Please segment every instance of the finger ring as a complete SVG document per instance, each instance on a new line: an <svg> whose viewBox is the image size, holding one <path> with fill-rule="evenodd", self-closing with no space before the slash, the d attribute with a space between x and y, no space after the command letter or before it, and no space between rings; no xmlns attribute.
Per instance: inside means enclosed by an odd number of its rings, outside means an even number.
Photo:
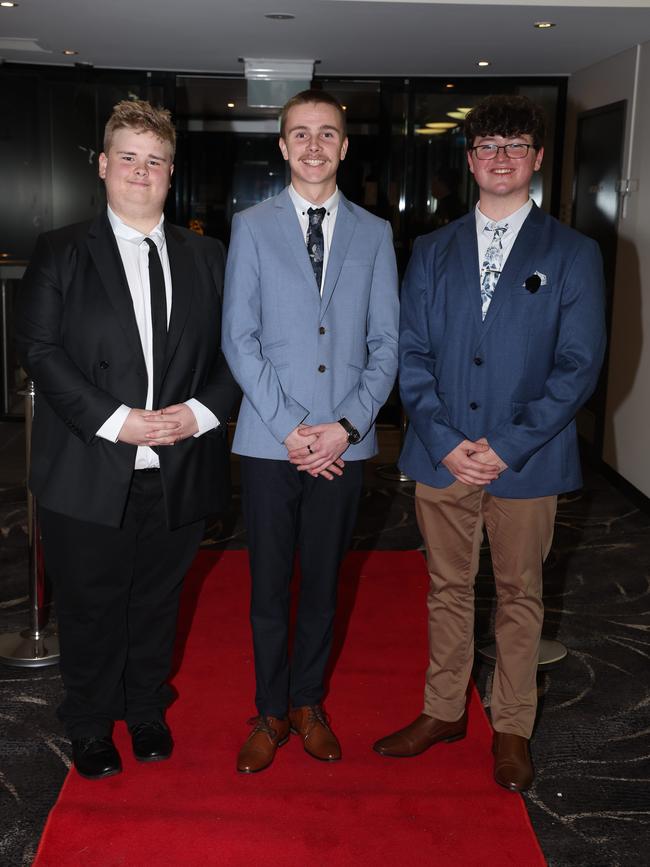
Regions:
<svg viewBox="0 0 650 867"><path fill-rule="evenodd" d="M313 452L311 447L308 443L307 448L307 449L310 454L313 454Z"/></svg>

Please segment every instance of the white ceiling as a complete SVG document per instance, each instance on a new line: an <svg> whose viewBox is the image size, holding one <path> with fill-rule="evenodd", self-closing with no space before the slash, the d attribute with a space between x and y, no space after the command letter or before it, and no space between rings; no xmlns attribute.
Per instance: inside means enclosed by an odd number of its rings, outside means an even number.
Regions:
<svg viewBox="0 0 650 867"><path fill-rule="evenodd" d="M650 0L595 0L551 0L543 6L527 0L496 0L489 4L474 0L447 4L434 0L189 0L19 0L18 8L0 8L0 55L5 61L65 65L80 61L103 67L212 73L243 73L240 57L318 59L317 74L369 76L566 75L650 39ZM296 19L278 22L263 17L266 12L292 13ZM535 30L532 25L537 20L553 20L558 26L548 30ZM475 65L479 59L490 59L492 66L480 71ZM68 58L61 53L66 47L78 50L78 57Z"/></svg>

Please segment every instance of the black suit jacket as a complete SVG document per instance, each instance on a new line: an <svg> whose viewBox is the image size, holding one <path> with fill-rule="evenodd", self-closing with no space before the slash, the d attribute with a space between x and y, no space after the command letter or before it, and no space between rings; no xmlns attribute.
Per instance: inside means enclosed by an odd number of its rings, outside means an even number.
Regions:
<svg viewBox="0 0 650 867"><path fill-rule="evenodd" d="M17 349L22 363L37 388L33 428L30 488L42 506L78 519L119 527L126 503L137 447L122 443L110 443L95 433L120 404L144 408L147 390L147 373L132 301L114 234L105 213L91 222L70 226L41 235L23 280L16 318ZM214 412L221 425L215 430L158 450L169 528L192 522L225 506L229 495L229 473L226 423L238 391L220 349L224 251L222 243L165 223L166 242L172 278L172 308L158 406L167 406L194 397Z"/></svg>

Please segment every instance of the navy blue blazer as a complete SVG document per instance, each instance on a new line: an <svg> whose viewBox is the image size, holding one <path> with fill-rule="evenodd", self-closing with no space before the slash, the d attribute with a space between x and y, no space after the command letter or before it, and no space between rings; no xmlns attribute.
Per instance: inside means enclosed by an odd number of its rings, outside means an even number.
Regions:
<svg viewBox="0 0 650 867"><path fill-rule="evenodd" d="M400 460L400 468L412 478L436 488L448 487L455 479L440 461L463 440L484 437L509 468L486 489L497 497L534 498L576 489L582 482L574 416L595 388L603 358L605 343L603 268L597 244L533 206L512 247L484 322L481 318L480 276L474 211L441 229L416 240L402 290L399 357L400 395L410 422Z"/></svg>

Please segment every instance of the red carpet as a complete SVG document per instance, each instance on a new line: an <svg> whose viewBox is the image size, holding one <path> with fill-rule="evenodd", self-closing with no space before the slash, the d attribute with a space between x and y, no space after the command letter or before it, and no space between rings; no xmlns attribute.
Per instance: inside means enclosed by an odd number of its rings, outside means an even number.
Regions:
<svg viewBox="0 0 650 867"><path fill-rule="evenodd" d="M248 622L248 575L246 552L201 552L187 581L180 625L182 661L174 682L180 697L167 715L178 744L171 761L146 765L133 760L123 724L116 728L116 742L123 756L124 773L102 781L85 781L71 771L47 824L35 863L39 867L152 867L186 865L350 867L408 865L538 867L545 864L520 797L499 789L491 780L490 729L475 692L472 697L468 737L461 742L439 745L418 758L407 760L382 759L370 750L372 741L414 718L421 709L423 672L426 664L426 568L419 552L355 552L347 557L341 589L338 646L340 653L326 705L344 751L342 763L320 763L306 755L296 737L278 752L273 767L255 776L236 774L234 758L247 732L246 717L253 714L253 670Z"/></svg>

